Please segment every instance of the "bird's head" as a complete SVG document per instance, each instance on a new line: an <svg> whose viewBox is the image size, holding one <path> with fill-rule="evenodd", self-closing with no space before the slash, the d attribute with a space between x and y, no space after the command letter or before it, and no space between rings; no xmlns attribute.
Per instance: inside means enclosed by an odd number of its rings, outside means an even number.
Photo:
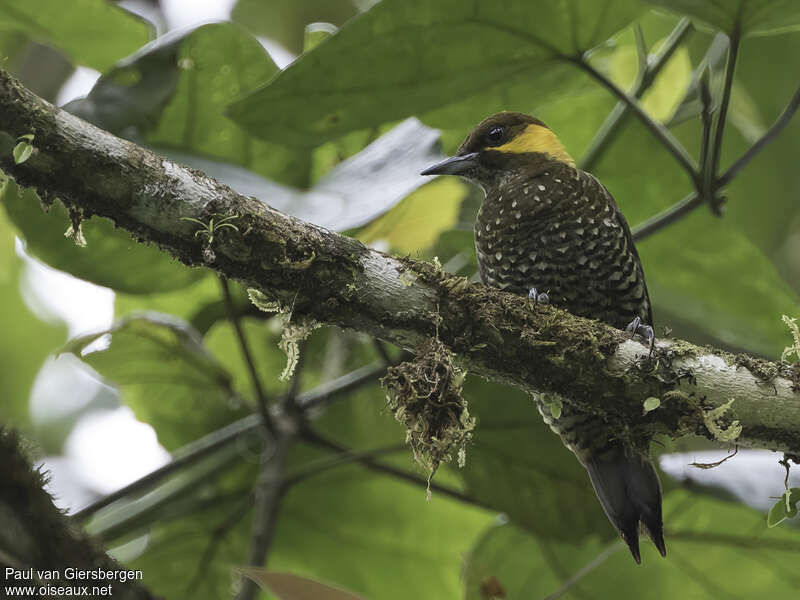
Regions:
<svg viewBox="0 0 800 600"><path fill-rule="evenodd" d="M485 185L490 185L505 174L521 169L543 169L554 162L562 162L574 167L574 162L554 133L540 120L522 113L510 112L501 112L485 119L471 132L460 146L456 155L432 166L421 173L423 175L436 175L441 174L458 175Z"/></svg>

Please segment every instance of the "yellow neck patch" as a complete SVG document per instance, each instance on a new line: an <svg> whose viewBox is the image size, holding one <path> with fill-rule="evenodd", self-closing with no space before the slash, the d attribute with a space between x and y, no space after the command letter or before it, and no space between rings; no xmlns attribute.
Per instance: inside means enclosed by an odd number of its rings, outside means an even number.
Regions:
<svg viewBox="0 0 800 600"><path fill-rule="evenodd" d="M574 167L575 163L556 136L549 128L534 124L529 124L523 131L507 143L497 147L487 148L495 151L513 153L541 153L549 155L556 159Z"/></svg>

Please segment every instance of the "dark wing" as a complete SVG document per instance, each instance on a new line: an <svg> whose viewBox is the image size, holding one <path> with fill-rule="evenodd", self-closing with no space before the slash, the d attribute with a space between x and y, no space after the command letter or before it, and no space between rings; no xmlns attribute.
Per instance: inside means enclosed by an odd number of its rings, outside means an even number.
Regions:
<svg viewBox="0 0 800 600"><path fill-rule="evenodd" d="M594 176L590 173L584 172L598 187L606 197L614 211L614 218L620 226L624 234L628 250L633 256L638 275L644 290L645 319L646 323L652 326L653 324L652 308L641 261L633 239L631 231L627 221L616 202L614 198L604 185Z"/></svg>

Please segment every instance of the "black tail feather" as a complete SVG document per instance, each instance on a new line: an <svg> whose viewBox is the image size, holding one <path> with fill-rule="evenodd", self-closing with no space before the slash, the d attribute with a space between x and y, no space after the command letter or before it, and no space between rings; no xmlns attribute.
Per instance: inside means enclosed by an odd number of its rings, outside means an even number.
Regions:
<svg viewBox="0 0 800 600"><path fill-rule="evenodd" d="M642 563L639 548L639 531L640 523L662 556L667 555L663 535L661 496L661 486L656 472L650 460L634 449L620 445L602 453L588 457L584 462L594 488L607 516L629 548L637 564Z"/></svg>

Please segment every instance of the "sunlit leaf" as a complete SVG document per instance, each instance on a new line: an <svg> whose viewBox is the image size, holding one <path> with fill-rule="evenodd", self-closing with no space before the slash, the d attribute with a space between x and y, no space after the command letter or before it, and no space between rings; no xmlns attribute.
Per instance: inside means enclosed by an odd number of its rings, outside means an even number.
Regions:
<svg viewBox="0 0 800 600"><path fill-rule="evenodd" d="M461 202L466 193L464 186L453 178L442 178L417 190L387 213L373 222L358 233L357 237L366 243L385 242L394 250L404 253L415 253L428 249L436 240L443 231L451 229L456 223Z"/></svg>

